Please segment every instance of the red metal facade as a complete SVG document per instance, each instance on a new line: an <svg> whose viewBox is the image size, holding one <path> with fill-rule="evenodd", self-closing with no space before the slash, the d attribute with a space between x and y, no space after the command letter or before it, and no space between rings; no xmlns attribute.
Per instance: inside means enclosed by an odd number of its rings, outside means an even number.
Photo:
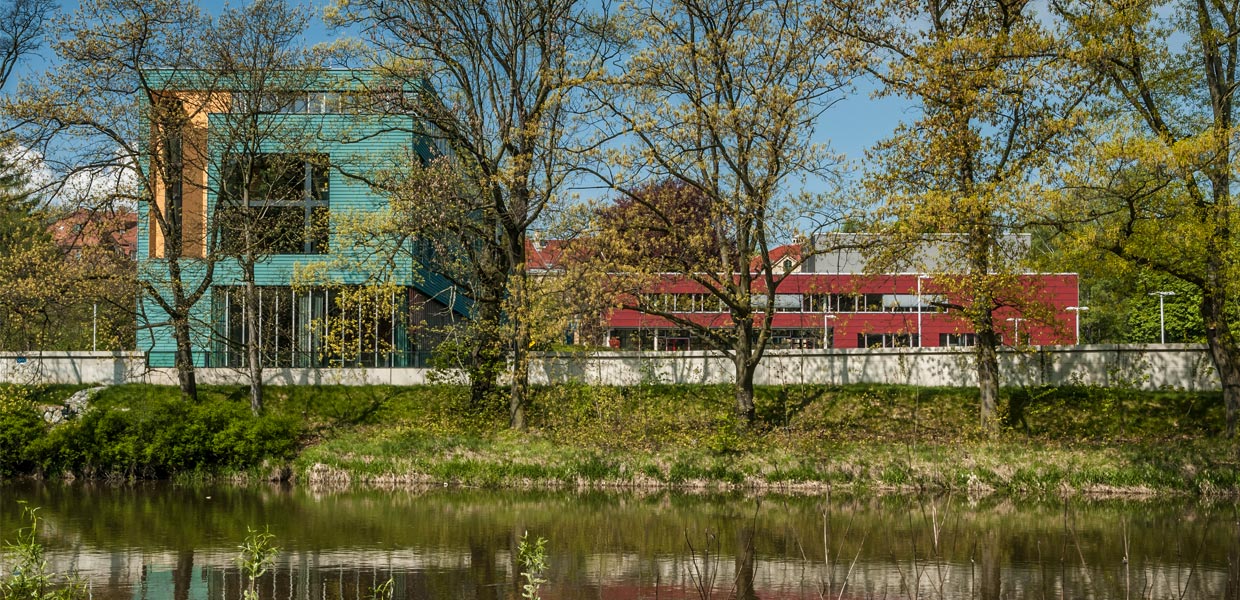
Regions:
<svg viewBox="0 0 1240 600"><path fill-rule="evenodd" d="M774 347L820 348L824 326L829 328L830 348L851 348L882 345L917 346L970 345L971 324L957 310L926 306L926 302L954 303L941 280L936 284L935 277L921 276L922 311L917 311L918 275L845 275L796 272L785 277L776 291L777 299L786 307L775 314L772 328L782 333ZM1077 274L1031 274L1018 277L1015 296L995 311L995 323L1005 345L1014 343L1018 328L1020 343L1035 345L1063 345L1075 343L1075 313L1065 309L1079 304ZM671 341L655 348L646 341L647 349L703 349L707 348L670 320L623 308L609 314L610 342L613 347L632 347L637 333L647 340L659 335ZM650 294L662 294L667 302L677 301L673 314L712 327L729 327L730 314L718 310L717 301L700 297L703 288L695 282L669 277Z"/></svg>

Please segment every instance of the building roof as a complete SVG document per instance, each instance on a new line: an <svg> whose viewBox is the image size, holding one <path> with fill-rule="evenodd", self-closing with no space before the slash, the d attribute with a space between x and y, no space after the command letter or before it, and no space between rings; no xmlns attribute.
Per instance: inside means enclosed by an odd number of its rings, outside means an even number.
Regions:
<svg viewBox="0 0 1240 600"><path fill-rule="evenodd" d="M776 274L781 274L785 272L799 272L800 268L799 264L803 253L803 249L802 245L797 243L778 246L770 250L770 262L775 268L774 270ZM761 270L762 261L760 257L754 257L750 262L750 268L751 272L757 272ZM786 259L791 260L793 266L787 269L781 268L781 265Z"/></svg>
<svg viewBox="0 0 1240 600"><path fill-rule="evenodd" d="M569 241L557 239L540 239L535 235L531 235L525 240L526 260L526 272L544 273L554 271L559 271L563 269L562 261L563 253Z"/></svg>
<svg viewBox="0 0 1240 600"><path fill-rule="evenodd" d="M888 238L879 234L863 233L826 233L816 235L812 238L818 252L806 260L802 268L804 272L844 274L867 274L867 252L884 243L890 243ZM952 250L951 246L965 239L961 234L937 234L925 236L922 240L909 242L902 252L899 264L892 265L882 270L890 272L952 273L961 270L955 263L960 252ZM1003 254L1018 263L1027 255L1031 244L1031 236L1027 234L1009 234L1000 237Z"/></svg>
<svg viewBox="0 0 1240 600"><path fill-rule="evenodd" d="M57 246L67 253L89 248L101 247L113 251L126 258L133 258L137 249L138 221L137 214L124 208L116 211L78 208L64 215L49 225L48 230Z"/></svg>

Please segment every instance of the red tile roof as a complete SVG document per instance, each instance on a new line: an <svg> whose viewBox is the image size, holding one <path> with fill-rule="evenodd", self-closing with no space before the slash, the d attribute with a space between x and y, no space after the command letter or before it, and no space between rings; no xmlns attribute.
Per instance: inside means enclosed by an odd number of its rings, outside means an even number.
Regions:
<svg viewBox="0 0 1240 600"><path fill-rule="evenodd" d="M526 271L550 271L562 268L561 260L567 241L555 239L549 240L538 240L527 238L526 243Z"/></svg>
<svg viewBox="0 0 1240 600"><path fill-rule="evenodd" d="M786 244L770 249L770 261L775 267L774 271L777 275L785 272L780 267L780 263L786 258L792 259L794 266L800 262L802 255L802 246L799 244ZM750 267L751 271L758 271L762 263L760 256L751 260Z"/></svg>
<svg viewBox="0 0 1240 600"><path fill-rule="evenodd" d="M131 211L122 209L114 211L79 208L54 221L48 228L55 244L67 253L86 248L103 246L127 258L133 257L137 247L138 217Z"/></svg>

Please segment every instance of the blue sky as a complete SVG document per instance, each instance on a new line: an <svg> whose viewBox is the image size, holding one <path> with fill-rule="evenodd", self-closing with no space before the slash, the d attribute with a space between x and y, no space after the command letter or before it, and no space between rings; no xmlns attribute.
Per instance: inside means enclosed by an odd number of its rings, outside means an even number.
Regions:
<svg viewBox="0 0 1240 600"><path fill-rule="evenodd" d="M854 170L846 179L854 179L863 162L865 151L881 139L889 135L901 120L914 118L909 102L892 98L872 99L873 83L865 80L860 80L853 91L822 115L815 132L814 142L828 142L834 151L843 154ZM320 17L328 3L312 1L305 6L316 14L305 39L305 43L312 44L329 41L340 34L329 30ZM52 55L51 49L45 47L38 56L29 57L19 68L16 77L21 78L36 74L49 66ZM806 181L806 190L817 192L828 191L829 183L820 181ZM209 13L218 14L225 6L225 2L204 2L199 4ZM71 0L61 4L62 11L71 12L77 7L77 0ZM600 191L583 189L581 195L587 198L598 195ZM8 92L15 87L16 81L11 81L4 91Z"/></svg>

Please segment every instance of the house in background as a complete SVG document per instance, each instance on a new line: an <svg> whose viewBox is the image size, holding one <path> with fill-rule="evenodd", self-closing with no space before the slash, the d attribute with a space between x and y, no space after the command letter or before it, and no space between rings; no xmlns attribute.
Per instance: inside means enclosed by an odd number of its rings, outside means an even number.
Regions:
<svg viewBox="0 0 1240 600"><path fill-rule="evenodd" d="M420 366L437 341L433 330L468 315L470 304L444 277L417 269L407 254L387 264L382 271L365 262L367 252L345 239L341 231L342 217L373 214L387 204L359 175L401 159L428 159L435 151L408 116L381 114L377 104L362 100L368 73L351 71L323 71L290 89L259 95L239 84L233 92L215 80L200 86L208 74L163 73L160 110L179 110L187 122L175 135L150 135L169 142L158 150L162 168L152 168L154 204L178 226L187 284L201 282L207 263L214 262L214 276L191 321L195 365L207 367L241 367L245 361L246 325L241 264L237 258L243 232L232 224L240 206L248 207L247 217L261 219L248 233L264 243L254 269L261 350L265 367L354 366ZM137 257L139 277L162 291L170 285L163 234L148 205L138 209ZM149 298L140 303L138 345L152 366L174 366L176 346L168 316ZM384 309L350 308L361 291L369 289L380 278L383 284ZM262 140L237 138L241 111L267 130Z"/></svg>
<svg viewBox="0 0 1240 600"><path fill-rule="evenodd" d="M138 215L129 209L107 210L93 210L85 208L78 208L59 217L49 225L48 230L55 244L68 256L77 256L86 248L102 248L114 254L118 257L131 260L135 258L138 233Z"/></svg>

